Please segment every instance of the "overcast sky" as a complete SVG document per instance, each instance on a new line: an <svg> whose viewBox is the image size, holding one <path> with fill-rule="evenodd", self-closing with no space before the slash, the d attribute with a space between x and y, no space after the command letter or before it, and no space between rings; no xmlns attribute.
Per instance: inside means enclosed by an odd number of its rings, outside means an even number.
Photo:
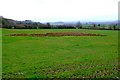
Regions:
<svg viewBox="0 0 120 80"><path fill-rule="evenodd" d="M84 21L102 21L117 20L118 18L118 1L120 0L0 0L0 16L17 20L30 20L42 22L46 22L63 21L79 21L77 20Z"/></svg>

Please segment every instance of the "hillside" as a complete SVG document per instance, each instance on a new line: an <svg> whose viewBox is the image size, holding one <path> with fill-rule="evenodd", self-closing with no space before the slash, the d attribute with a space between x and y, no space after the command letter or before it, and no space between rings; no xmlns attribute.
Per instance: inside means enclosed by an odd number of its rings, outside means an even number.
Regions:
<svg viewBox="0 0 120 80"><path fill-rule="evenodd" d="M45 27L46 25L39 22L34 22L30 20L20 21L15 20L11 19L6 19L8 18L1 17L1 20L2 26L0 27L5 28L10 28L8 29L15 28L25 28L23 29L32 28L36 28L34 29L41 27Z"/></svg>

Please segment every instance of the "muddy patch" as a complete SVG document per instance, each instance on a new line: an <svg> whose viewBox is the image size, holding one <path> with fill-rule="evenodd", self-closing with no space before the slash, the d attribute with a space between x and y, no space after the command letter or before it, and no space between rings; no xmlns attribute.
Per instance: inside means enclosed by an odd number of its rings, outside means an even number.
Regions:
<svg viewBox="0 0 120 80"><path fill-rule="evenodd" d="M104 36L106 35L98 34L94 34L88 33L84 33L70 32L66 32L62 33L53 33L39 34L10 34L6 36L34 36L38 37L45 36Z"/></svg>

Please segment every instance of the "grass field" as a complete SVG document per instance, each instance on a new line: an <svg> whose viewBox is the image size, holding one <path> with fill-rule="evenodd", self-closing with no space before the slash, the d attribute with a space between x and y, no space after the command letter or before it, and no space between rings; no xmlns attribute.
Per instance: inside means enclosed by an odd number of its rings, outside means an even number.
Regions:
<svg viewBox="0 0 120 80"><path fill-rule="evenodd" d="M2 77L5 78L91 78L96 78L94 77L101 78L113 78L117 77L118 69L118 31L108 30L94 30L74 29L3 29L2 32L3 32L2 43L2 51L3 49L2 56ZM51 37L41 37L21 36L6 36L6 34L25 33L29 34L34 33L46 33L49 32L81 32L88 33L103 34L107 36L71 36Z"/></svg>

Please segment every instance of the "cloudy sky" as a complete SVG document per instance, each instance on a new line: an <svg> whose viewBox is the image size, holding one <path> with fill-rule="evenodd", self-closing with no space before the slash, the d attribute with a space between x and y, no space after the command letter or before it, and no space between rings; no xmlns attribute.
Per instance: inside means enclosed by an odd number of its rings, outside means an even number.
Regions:
<svg viewBox="0 0 120 80"><path fill-rule="evenodd" d="M118 18L118 1L120 0L1 0L0 9L0 16L17 20L30 20L42 22L46 22L63 21L79 21L77 20L84 21L102 21L117 20Z"/></svg>

